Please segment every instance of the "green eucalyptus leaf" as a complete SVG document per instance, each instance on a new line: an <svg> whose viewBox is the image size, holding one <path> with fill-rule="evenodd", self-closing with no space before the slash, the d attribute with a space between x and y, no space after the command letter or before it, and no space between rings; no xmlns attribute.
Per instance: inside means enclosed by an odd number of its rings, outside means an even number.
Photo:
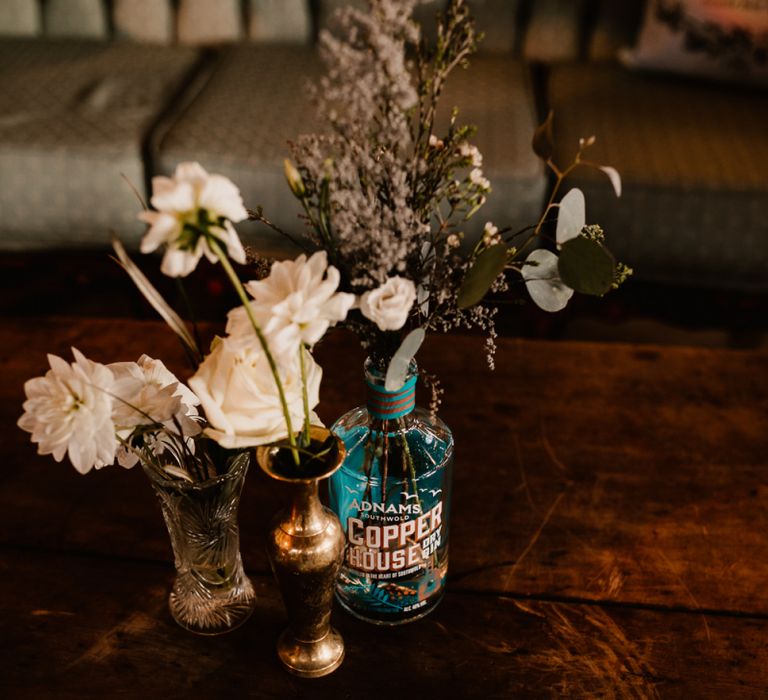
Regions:
<svg viewBox="0 0 768 700"><path fill-rule="evenodd" d="M560 278L567 286L582 294L601 296L610 290L614 278L615 260L609 251L600 243L580 235L565 242L562 246L559 257L558 268Z"/></svg>
<svg viewBox="0 0 768 700"><path fill-rule="evenodd" d="M460 309L466 309L478 303L486 294L495 280L504 269L507 259L507 247L503 244L498 244L485 249L477 258L464 279L458 294L457 302Z"/></svg>
<svg viewBox="0 0 768 700"><path fill-rule="evenodd" d="M570 240L576 238L584 227L586 222L585 203L585 199L582 191L577 188L573 188L560 200L556 228L556 241L559 246Z"/></svg>
<svg viewBox="0 0 768 700"><path fill-rule="evenodd" d="M540 158L545 161L549 160L552 157L554 150L553 121L554 113L551 109L545 121L535 130L532 143L534 153Z"/></svg>
<svg viewBox="0 0 768 700"><path fill-rule="evenodd" d="M540 248L532 251L527 257L521 271L527 289L532 299L539 308L550 313L557 312L564 309L575 291L563 283L558 274L558 256L550 250Z"/></svg>
<svg viewBox="0 0 768 700"><path fill-rule="evenodd" d="M424 340L425 336L425 332L423 328L417 328L410 332L405 338L392 358L388 367L385 378L385 389L388 391L397 391L404 385L411 360L413 359Z"/></svg>

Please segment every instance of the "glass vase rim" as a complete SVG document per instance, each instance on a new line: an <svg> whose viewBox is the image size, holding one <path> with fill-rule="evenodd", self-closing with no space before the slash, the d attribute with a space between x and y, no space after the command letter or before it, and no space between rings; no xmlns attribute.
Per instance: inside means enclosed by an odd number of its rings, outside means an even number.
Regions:
<svg viewBox="0 0 768 700"><path fill-rule="evenodd" d="M237 479L244 476L250 464L251 456L251 449L245 449L230 457L227 462L229 469L223 473L202 481L189 481L164 477L141 461L141 466L151 482L161 488L187 492L199 492L216 487L223 483Z"/></svg>

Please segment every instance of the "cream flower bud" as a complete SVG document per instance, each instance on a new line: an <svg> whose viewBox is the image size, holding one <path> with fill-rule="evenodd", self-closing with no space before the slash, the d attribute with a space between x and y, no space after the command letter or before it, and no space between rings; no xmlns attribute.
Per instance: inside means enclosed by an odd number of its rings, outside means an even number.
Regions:
<svg viewBox="0 0 768 700"><path fill-rule="evenodd" d="M490 190L490 182L483 174L482 170L479 168L474 168L470 173L469 178L470 182L477 186L483 190Z"/></svg>
<svg viewBox="0 0 768 700"><path fill-rule="evenodd" d="M501 239L498 228L490 221L485 224L483 232L483 243L487 246L495 245L502 242Z"/></svg>
<svg viewBox="0 0 768 700"><path fill-rule="evenodd" d="M459 148L459 154L464 158L469 159L471 165L475 168L481 168L483 161L482 155L479 151L476 146L466 143L462 143Z"/></svg>
<svg viewBox="0 0 768 700"><path fill-rule="evenodd" d="M293 194L298 198L303 198L306 194L306 189L301 176L298 170L289 159L284 159L284 171L286 179Z"/></svg>

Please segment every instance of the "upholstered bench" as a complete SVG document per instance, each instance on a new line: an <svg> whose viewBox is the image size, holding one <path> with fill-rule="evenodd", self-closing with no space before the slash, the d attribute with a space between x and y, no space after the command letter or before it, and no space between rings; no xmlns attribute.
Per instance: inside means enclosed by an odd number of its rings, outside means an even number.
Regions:
<svg viewBox="0 0 768 700"><path fill-rule="evenodd" d="M285 141L318 127L304 87L320 74L314 41L336 7L349 3L364 6L363 0L2 0L0 12L0 250L107 247L111 228L135 246L143 230L134 219L138 202L120 175L132 181L145 197L151 175L171 172L178 161L192 159L235 180L249 206L263 205L270 218L287 229L299 231L298 209L282 179L282 159L290 154ZM602 174L579 169L569 183L585 188L589 218L604 224L614 250L635 268L637 279L749 290L768 289L768 224L762 209L768 202L768 98L764 89L633 73L615 62L616 49L633 43L643 19L643 0L468 0L486 37L467 71L458 71L446 87L443 106L458 105L461 121L478 125L476 142L485 157L484 168L494 187L486 206L466 228L475 236L486 221L521 226L534 222L547 198L551 180L529 148L534 125L554 107L558 159L569 160L581 136L597 135L593 159L617 167L625 180L624 197L617 201ZM245 242L265 251L279 253L282 242L263 226L243 226ZM427 36L434 36L434 13L446 0L430 0L417 8Z"/></svg>
<svg viewBox="0 0 768 700"><path fill-rule="evenodd" d="M6 0L0 10L0 33L13 36L0 37L0 204L4 213L0 227L0 249L74 248L107 246L113 228L129 243L135 244L143 231L135 220L137 200L121 176L133 182L144 196L151 175L171 172L179 160L196 159L211 171L226 174L240 186L248 206L260 204L275 222L294 231L300 230L297 206L283 180L282 160L289 155L288 140L318 128L305 86L319 76L320 66L312 41L318 27L325 27L342 0L320 2L313 17L308 0L115 0L111 3L96 0ZM474 2L481 23L489 26L487 50L473 61L469 71L460 71L446 90L444 105L459 105L462 120L478 125L477 143L485 155L485 170L495 186L486 208L467 229L476 234L488 218L525 226L539 214L545 195L547 177L528 146L537 118L529 70L513 53L518 6L516 2ZM247 243L278 254L283 242L263 226L243 226ZM434 15L442 2L429 2L417 10L427 35L434 35Z"/></svg>

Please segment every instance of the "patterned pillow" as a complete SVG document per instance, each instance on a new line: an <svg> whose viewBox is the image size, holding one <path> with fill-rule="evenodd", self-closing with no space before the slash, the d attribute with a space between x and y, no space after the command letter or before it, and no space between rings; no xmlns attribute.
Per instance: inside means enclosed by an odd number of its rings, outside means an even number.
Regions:
<svg viewBox="0 0 768 700"><path fill-rule="evenodd" d="M654 69L748 83L768 83L768 0L648 0L643 26L634 49L622 52L622 60L631 67Z"/></svg>

